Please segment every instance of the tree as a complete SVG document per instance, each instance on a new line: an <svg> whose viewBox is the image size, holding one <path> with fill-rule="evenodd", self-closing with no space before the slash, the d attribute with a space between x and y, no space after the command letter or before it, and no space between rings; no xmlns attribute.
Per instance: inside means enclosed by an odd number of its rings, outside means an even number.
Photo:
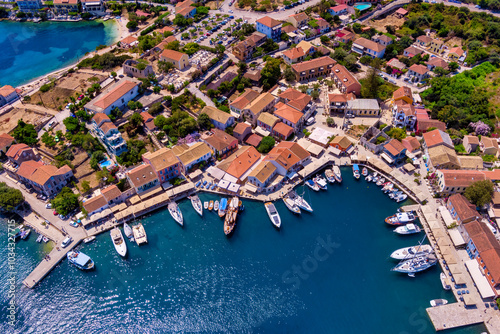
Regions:
<svg viewBox="0 0 500 334"><path fill-rule="evenodd" d="M90 160L90 165L94 170L98 170L100 166L97 164L105 159L105 155L103 151L98 150L93 153Z"/></svg>
<svg viewBox="0 0 500 334"><path fill-rule="evenodd" d="M78 195L74 194L72 190L67 187L63 187L59 194L51 201L52 206L56 212L63 215L67 215L74 210L79 207Z"/></svg>
<svg viewBox="0 0 500 334"><path fill-rule="evenodd" d="M80 123L77 118L73 117L68 117L63 120L63 123L68 131L72 133L74 133L78 132L80 127Z"/></svg>
<svg viewBox="0 0 500 334"><path fill-rule="evenodd" d="M142 124L143 120L142 116L138 113L134 113L131 117L129 121L130 124L135 128L137 128Z"/></svg>
<svg viewBox="0 0 500 334"><path fill-rule="evenodd" d="M197 120L197 123L200 128L201 129L208 130L213 127L213 125L209 117L206 113L201 113Z"/></svg>
<svg viewBox="0 0 500 334"><path fill-rule="evenodd" d="M158 69L163 72L166 73L167 73L175 67L173 63L162 61L158 61Z"/></svg>
<svg viewBox="0 0 500 334"><path fill-rule="evenodd" d="M6 211L8 212L13 210L25 201L21 191L17 189L9 187L4 182L0 182L0 210L5 212Z"/></svg>
<svg viewBox="0 0 500 334"><path fill-rule="evenodd" d="M318 90L314 90L311 92L311 96L314 100L319 98L319 94L320 95Z"/></svg>
<svg viewBox="0 0 500 334"><path fill-rule="evenodd" d="M380 60L377 58L371 62L371 66L368 70L363 82L363 85L361 91L361 95L366 98L377 98L379 94L380 84L378 73L380 69Z"/></svg>
<svg viewBox="0 0 500 334"><path fill-rule="evenodd" d="M286 80L286 81L291 82L295 80L296 78L296 77L291 67L287 67L284 72L284 76Z"/></svg>
<svg viewBox="0 0 500 334"><path fill-rule="evenodd" d="M274 138L270 136L267 136L263 138L257 149L260 153L268 153L275 145L275 140Z"/></svg>
<svg viewBox="0 0 500 334"><path fill-rule="evenodd" d="M131 30L135 30L136 29L138 25L137 21L131 20L133 21L129 21L126 25L127 29Z"/></svg>
<svg viewBox="0 0 500 334"><path fill-rule="evenodd" d="M263 86L264 90L270 89L279 79L281 77L280 60L272 58L272 59L268 60L265 65L262 71L261 70L261 75L263 79Z"/></svg>
<svg viewBox="0 0 500 334"><path fill-rule="evenodd" d="M482 207L491 201L494 192L494 188L493 183L489 180L484 180L478 181L472 184L466 189L464 194L467 199L472 203L478 207Z"/></svg>
<svg viewBox="0 0 500 334"><path fill-rule="evenodd" d="M38 136L37 132L32 124L29 124L25 123L21 118L19 121L18 119L18 124L13 133L13 137L15 138L18 143L24 143L30 146L31 146L35 145L38 141L37 135Z"/></svg>
<svg viewBox="0 0 500 334"><path fill-rule="evenodd" d="M56 142L54 136L53 136L47 132L44 132L44 133L41 138L43 143L48 147L52 148L52 147L56 146L57 143Z"/></svg>
<svg viewBox="0 0 500 334"><path fill-rule="evenodd" d="M83 193L85 194L89 192L91 188L90 189L90 185L89 181L85 180L83 180L81 185Z"/></svg>
<svg viewBox="0 0 500 334"><path fill-rule="evenodd" d="M451 72L455 72L458 68L459 67L458 63L454 62L450 62L448 65L448 67Z"/></svg>

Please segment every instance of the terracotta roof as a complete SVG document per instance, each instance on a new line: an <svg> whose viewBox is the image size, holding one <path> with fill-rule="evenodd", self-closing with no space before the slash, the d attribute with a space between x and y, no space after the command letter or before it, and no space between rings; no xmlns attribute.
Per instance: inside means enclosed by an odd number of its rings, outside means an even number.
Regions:
<svg viewBox="0 0 500 334"><path fill-rule="evenodd" d="M15 88L9 85L5 85L0 88L0 96L6 97L11 94L15 92L16 91Z"/></svg>
<svg viewBox="0 0 500 334"><path fill-rule="evenodd" d="M498 150L499 146L497 140L495 139L483 136L481 138L481 143L484 147L485 148L494 148Z"/></svg>
<svg viewBox="0 0 500 334"><path fill-rule="evenodd" d="M143 16L147 17L151 16L151 14L143 11L142 10L138 10L134 13L138 16Z"/></svg>
<svg viewBox="0 0 500 334"><path fill-rule="evenodd" d="M381 35L377 37L377 39L387 43L392 42L392 38L388 37L390 36L385 35Z"/></svg>
<svg viewBox="0 0 500 334"><path fill-rule="evenodd" d="M158 29L158 32L161 33L170 32L174 32L175 30L174 28L167 26L165 26L160 29Z"/></svg>
<svg viewBox="0 0 500 334"><path fill-rule="evenodd" d="M499 249L495 247L496 248L490 249L481 253L481 257L484 263L485 264L490 275L495 282L499 282L500 280L500 251Z"/></svg>
<svg viewBox="0 0 500 334"><path fill-rule="evenodd" d="M332 69L332 73L337 79L337 80L341 81L343 86L345 86L347 90L356 90L356 91L361 88L359 81L352 74L352 73L347 70L344 66L340 64L335 64ZM352 86L354 85L355 87Z"/></svg>
<svg viewBox="0 0 500 334"><path fill-rule="evenodd" d="M113 124L115 123L109 122L104 122L100 127L104 134L105 134L109 133L107 132L113 129L117 129L116 125Z"/></svg>
<svg viewBox="0 0 500 334"><path fill-rule="evenodd" d="M282 32L287 33L287 34L293 32L294 32L299 28L297 28L292 25L290 25L282 27Z"/></svg>
<svg viewBox="0 0 500 334"><path fill-rule="evenodd" d="M15 160L18 160L21 156L22 153L27 150L32 150L32 148L28 146L29 145L23 143L19 143L19 144L12 145L6 153L6 156Z"/></svg>
<svg viewBox="0 0 500 334"><path fill-rule="evenodd" d="M190 7L193 3L194 5L194 2L190 0L186 0L181 2L180 2L176 4L175 8L177 9L181 8Z"/></svg>
<svg viewBox="0 0 500 334"><path fill-rule="evenodd" d="M281 22L274 19L268 16L261 18L255 22L257 23L260 23L270 28L272 28L281 24Z"/></svg>
<svg viewBox="0 0 500 334"><path fill-rule="evenodd" d="M40 161L29 160L22 163L17 171L17 174L22 177L27 179L31 179L32 174L41 166L44 164Z"/></svg>
<svg viewBox="0 0 500 334"><path fill-rule="evenodd" d="M130 181L135 188L139 187L157 179L157 176L151 165L147 164L143 164L131 170L126 173Z"/></svg>
<svg viewBox="0 0 500 334"><path fill-rule="evenodd" d="M189 148L182 153L183 154L178 155L178 158L185 166L203 157L208 154L211 156L213 152L207 144L203 142L198 142L188 147Z"/></svg>
<svg viewBox="0 0 500 334"><path fill-rule="evenodd" d="M13 137L8 134L4 133L2 134L0 134L0 148L4 148L12 144L15 140Z"/></svg>
<svg viewBox="0 0 500 334"><path fill-rule="evenodd" d="M172 150L167 148L162 148L152 153L148 152L143 154L143 158L148 160L153 167L156 171L160 171L180 163Z"/></svg>
<svg viewBox="0 0 500 334"><path fill-rule="evenodd" d="M54 4L71 4L75 5L78 4L78 0L54 0L53 3Z"/></svg>
<svg viewBox="0 0 500 334"><path fill-rule="evenodd" d="M245 143L252 146L257 148L260 144L263 138L263 137L260 136L256 134L252 134L245 139Z"/></svg>
<svg viewBox="0 0 500 334"><path fill-rule="evenodd" d="M249 110L255 115L262 111L265 107L272 103L275 99L275 97L271 94L267 92L261 94L252 101L243 109L248 110Z"/></svg>
<svg viewBox="0 0 500 334"><path fill-rule="evenodd" d="M98 100L94 103L94 105L103 109L106 109L138 85L135 81L123 80L117 85L107 93L102 96L100 96Z"/></svg>
<svg viewBox="0 0 500 334"><path fill-rule="evenodd" d="M249 128L251 129L251 125L243 122L241 122L236 125L233 130L233 133L241 135Z"/></svg>
<svg viewBox="0 0 500 334"><path fill-rule="evenodd" d="M279 118L267 112L264 112L259 115L258 120L259 121L271 127L273 127L279 120Z"/></svg>
<svg viewBox="0 0 500 334"><path fill-rule="evenodd" d="M417 123L419 131L425 131L430 128L434 127L438 129L438 130L445 131L446 127L445 123L438 120L430 119L421 119L417 118Z"/></svg>
<svg viewBox="0 0 500 334"><path fill-rule="evenodd" d="M64 174L72 170L66 165L58 169L55 166L51 165L42 165L36 169L31 176L30 179L31 180L36 183L40 185L45 185L45 184L51 177Z"/></svg>
<svg viewBox="0 0 500 334"><path fill-rule="evenodd" d="M108 202L117 198L121 196L123 194L122 193L119 188L115 185L111 185L101 190L101 194L105 197Z"/></svg>
<svg viewBox="0 0 500 334"><path fill-rule="evenodd" d="M393 92L393 99L395 100L399 99L403 97L409 97L413 102L413 98L411 88L407 87L408 86L404 86L397 89L397 90Z"/></svg>
<svg viewBox="0 0 500 334"><path fill-rule="evenodd" d="M448 67L448 63L444 60L442 58L436 57L434 57L432 58L426 62L426 64L431 66L440 67L444 69L447 69Z"/></svg>
<svg viewBox="0 0 500 334"><path fill-rule="evenodd" d="M470 144L474 144L479 145L479 140L477 136L470 135L466 135L465 137L464 135L464 142L467 138L468 143Z"/></svg>
<svg viewBox="0 0 500 334"><path fill-rule="evenodd" d="M316 20L316 24L317 23L319 28L322 29L329 27L330 27L330 25L327 21L322 18L320 18Z"/></svg>
<svg viewBox="0 0 500 334"><path fill-rule="evenodd" d="M400 8L396 11L396 13L401 15L405 15L409 12L408 11L402 8Z"/></svg>
<svg viewBox="0 0 500 334"><path fill-rule="evenodd" d="M338 103L345 103L347 102L347 98L345 94L328 94L329 103L335 102Z"/></svg>
<svg viewBox="0 0 500 334"><path fill-rule="evenodd" d="M500 250L500 243L496 239L492 232L484 223L475 220L468 223L464 224L464 228L471 239L473 240L474 244L479 252L481 257L483 257L482 252L485 252L494 249Z"/></svg>
<svg viewBox="0 0 500 334"><path fill-rule="evenodd" d="M330 9L336 12L342 11L343 10L347 10L348 6L344 4L340 5L339 5L332 7L330 7Z"/></svg>
<svg viewBox="0 0 500 334"><path fill-rule="evenodd" d="M305 54L302 48L294 47L296 48L289 49L284 51L283 54L283 55L292 60L297 59L301 57L305 56Z"/></svg>
<svg viewBox="0 0 500 334"><path fill-rule="evenodd" d="M259 96L259 93L249 88L247 88L244 93L235 99L230 105L231 106L239 110L243 110L249 103Z"/></svg>
<svg viewBox="0 0 500 334"><path fill-rule="evenodd" d="M450 53L454 53L459 57L461 57L464 53L463 49L460 47L456 47L451 49L450 49L449 53L452 54Z"/></svg>
<svg viewBox="0 0 500 334"><path fill-rule="evenodd" d="M408 53L410 57L411 57L424 53L424 51L413 46L410 46L403 51L407 53Z"/></svg>
<svg viewBox="0 0 500 334"><path fill-rule="evenodd" d="M195 7L186 7L184 8L179 9L181 10L176 11L176 15L177 14L184 16L188 15L191 11L195 10Z"/></svg>
<svg viewBox="0 0 500 334"><path fill-rule="evenodd" d="M330 65L335 65L336 61L331 58L327 56L323 56L325 57L322 57L307 61L295 64L292 65L293 70L297 72L310 71L308 70L316 69L320 67L326 67Z"/></svg>
<svg viewBox="0 0 500 334"><path fill-rule="evenodd" d="M385 149L391 154L394 156L395 156L399 155L402 151L406 149L402 143L399 140L395 139L391 139L388 143L384 145L384 149Z"/></svg>
<svg viewBox="0 0 500 334"><path fill-rule="evenodd" d="M98 125L103 121L111 121L109 117L104 113L97 113L93 116L92 120Z"/></svg>
<svg viewBox="0 0 500 334"><path fill-rule="evenodd" d="M379 52L385 49L385 46L375 42L362 37L359 38L353 42L353 44L357 44L367 49L372 50L376 52Z"/></svg>
<svg viewBox="0 0 500 334"><path fill-rule="evenodd" d="M430 148L434 146L444 144L442 145L447 145L451 148L455 147L454 146L449 135L446 133L438 129L429 132L427 132L423 134L423 138L425 142L427 147Z"/></svg>
<svg viewBox="0 0 500 334"><path fill-rule="evenodd" d="M287 171L298 163L302 160L310 156L311 155L298 144L294 142L289 142L283 141L274 147L269 153L265 159L267 161L274 161L283 167Z"/></svg>
<svg viewBox="0 0 500 334"><path fill-rule="evenodd" d="M278 95L281 98L287 100L287 104L295 108L300 111L303 111L312 99L311 96L305 94L297 90L292 88L288 88L287 90Z"/></svg>
<svg viewBox="0 0 500 334"><path fill-rule="evenodd" d="M425 75L428 71L427 67L423 65L418 64L414 64L408 69L410 70L421 75Z"/></svg>
<svg viewBox="0 0 500 334"><path fill-rule="evenodd" d="M301 112L292 107L288 105L283 105L273 113L275 115L291 122L292 124L296 124L302 119L303 115Z"/></svg>
<svg viewBox="0 0 500 334"><path fill-rule="evenodd" d="M451 164L458 168L460 167L460 163L456 154L455 150L447 146L443 145L438 145L432 147L428 149L429 157L432 163L435 167L446 164Z"/></svg>
<svg viewBox="0 0 500 334"><path fill-rule="evenodd" d="M269 161L261 161L252 171L248 176L257 178L261 183L266 183L271 176L276 170L277 168Z"/></svg>
<svg viewBox="0 0 500 334"><path fill-rule="evenodd" d="M331 142L331 144L337 144L344 150L346 150L350 145L351 147L352 143L346 136L339 135L341 136L336 136Z"/></svg>
<svg viewBox="0 0 500 334"><path fill-rule="evenodd" d="M99 195L87 200L83 203L83 206L88 213L91 213L107 205L108 204L105 197L103 195Z"/></svg>
<svg viewBox="0 0 500 334"><path fill-rule="evenodd" d="M234 137L219 129L215 129L217 128L211 130L213 134L209 137L203 140L218 151L222 151L229 147L235 142L238 140Z"/></svg>
<svg viewBox="0 0 500 334"><path fill-rule="evenodd" d="M254 71L248 71L242 76L245 78L247 78L253 81L258 82L260 81L261 77L261 72L260 70L256 70Z"/></svg>
<svg viewBox="0 0 500 334"><path fill-rule="evenodd" d="M143 120L143 122L147 122L151 120L154 120L153 116L146 111L142 112L140 114Z"/></svg>
<svg viewBox="0 0 500 334"><path fill-rule="evenodd" d="M410 137L412 136L408 137L407 137L402 140L402 144L406 147L409 152L412 152L420 148L420 142L414 137Z"/></svg>
<svg viewBox="0 0 500 334"><path fill-rule="evenodd" d="M336 33L336 36L340 38L343 38L347 40L353 39L356 35L352 32L348 30L344 29L342 29L342 30Z"/></svg>
<svg viewBox="0 0 500 334"><path fill-rule="evenodd" d="M309 16L305 13L303 12L299 12L301 13L294 14L289 16L290 18L294 18L296 21L300 21L309 20Z"/></svg>
<svg viewBox="0 0 500 334"><path fill-rule="evenodd" d="M492 198L492 202L495 206L496 205L500 204L500 192L495 191L493 194Z"/></svg>
<svg viewBox="0 0 500 334"><path fill-rule="evenodd" d="M448 200L452 205L461 221L464 222L470 221L481 215L475 210L475 206L468 201L463 195L459 194L452 194Z"/></svg>
<svg viewBox="0 0 500 334"><path fill-rule="evenodd" d="M444 184L449 187L468 187L473 183L479 181L486 180L486 177L484 173L480 171L466 170L439 170L439 172L443 174Z"/></svg>
<svg viewBox="0 0 500 334"><path fill-rule="evenodd" d="M176 61L180 61L183 56L187 56L187 54L173 50L166 49L162 51L161 56L162 57L169 59L175 60Z"/></svg>
<svg viewBox="0 0 500 334"><path fill-rule="evenodd" d="M123 44L127 44L129 45L139 40L135 37L133 36L127 36L127 37L121 40L120 43Z"/></svg>
<svg viewBox="0 0 500 334"><path fill-rule="evenodd" d="M432 38L427 36L428 35L422 35L417 38L417 41L419 41L426 44L430 43L432 40Z"/></svg>
<svg viewBox="0 0 500 334"><path fill-rule="evenodd" d="M230 156L224 160L218 165L219 169L223 170L230 175L239 179L241 177L261 158L261 154L252 146L243 146Z"/></svg>
<svg viewBox="0 0 500 334"><path fill-rule="evenodd" d="M300 160L303 160L309 157L310 157L310 153L297 143L295 142L286 141L282 141L275 147L281 148L285 148L289 149L292 153L299 157Z"/></svg>
<svg viewBox="0 0 500 334"><path fill-rule="evenodd" d="M293 128L282 122L278 122L273 128L273 131L283 136L285 139L289 137L293 132Z"/></svg>
<svg viewBox="0 0 500 334"><path fill-rule="evenodd" d="M211 106L206 106L201 110L200 114L202 113L206 113L209 117L210 119L218 122L222 124L226 124L230 118L234 118L233 117L232 115L228 113Z"/></svg>

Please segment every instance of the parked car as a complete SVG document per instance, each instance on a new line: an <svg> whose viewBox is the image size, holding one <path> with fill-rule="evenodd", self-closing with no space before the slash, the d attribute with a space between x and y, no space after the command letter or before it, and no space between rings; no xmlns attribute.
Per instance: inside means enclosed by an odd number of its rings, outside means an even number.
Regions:
<svg viewBox="0 0 500 334"><path fill-rule="evenodd" d="M61 247L64 248L68 246L71 242L72 241L71 237L66 237L61 243Z"/></svg>
<svg viewBox="0 0 500 334"><path fill-rule="evenodd" d="M51 209L52 207L51 203L47 203L49 204L46 204L45 208L47 209Z"/></svg>
<svg viewBox="0 0 500 334"><path fill-rule="evenodd" d="M315 118L313 117L311 117L307 119L306 124L309 125L313 124L315 120Z"/></svg>

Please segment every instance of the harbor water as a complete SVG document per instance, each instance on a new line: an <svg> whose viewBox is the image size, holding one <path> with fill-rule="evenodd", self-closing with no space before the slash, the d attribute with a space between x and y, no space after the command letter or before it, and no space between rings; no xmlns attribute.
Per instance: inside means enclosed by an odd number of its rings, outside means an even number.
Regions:
<svg viewBox="0 0 500 334"><path fill-rule="evenodd" d="M118 28L114 20L103 22L43 22L39 23L27 22L0 21L0 86L7 85L16 86L28 83L34 79L69 65L75 62L88 52L94 51L98 45L106 45L115 42L119 34Z"/></svg>
<svg viewBox="0 0 500 334"><path fill-rule="evenodd" d="M20 283L46 254L48 244L37 244L33 232L28 241L19 241L16 245L16 269L15 300L17 307L15 330L4 321L0 322L1 333L100 333L112 331L118 333L213 332L282 333L435 333L425 311L431 299L442 298L454 303L452 294L443 290L439 278L440 270L437 265L413 278L390 271L396 263L388 257L391 252L401 247L415 245L424 235L397 236L383 219L394 213L400 205L389 199L374 183L354 180L350 169L343 169L343 184L328 185L328 190L315 193L305 188L304 198L312 205L314 212L295 216L280 202L275 203L282 220L281 231L273 227L261 202L244 201L245 209L239 217L234 234L229 238L224 235L223 222L215 213L205 210L203 219L197 215L188 200L180 201L179 206L184 216L184 227L180 227L171 217L166 209L158 211L141 220L147 232L149 244L140 247L128 241L128 255L124 260L116 253L108 232L99 235L93 243L77 247L96 261L96 270L83 273L64 260L32 291ZM2 224L0 276L8 277L6 225ZM9 314L8 284L3 284L1 292L1 315ZM446 331L446 333L477 334L484 330L483 325ZM201 201L217 199L214 195L200 194Z"/></svg>

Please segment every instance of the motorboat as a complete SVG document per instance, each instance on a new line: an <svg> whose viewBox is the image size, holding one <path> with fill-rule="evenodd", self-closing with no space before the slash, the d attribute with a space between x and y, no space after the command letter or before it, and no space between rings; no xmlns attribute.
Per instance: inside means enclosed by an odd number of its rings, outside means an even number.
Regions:
<svg viewBox="0 0 500 334"><path fill-rule="evenodd" d="M203 208L202 203L198 196L196 195L191 195L190 198L191 203L196 212L201 216L203 216Z"/></svg>
<svg viewBox="0 0 500 334"><path fill-rule="evenodd" d="M287 208L292 212L296 214L300 214L301 212L300 208L296 205L294 200L293 200L288 197L284 197L283 200L284 203Z"/></svg>
<svg viewBox="0 0 500 334"><path fill-rule="evenodd" d="M111 229L110 234L115 249L120 256L125 257L127 253L127 246L122 234L119 228L115 227L116 228Z"/></svg>
<svg viewBox="0 0 500 334"><path fill-rule="evenodd" d="M431 245L416 245L418 246L414 246L401 248L393 252L390 256L391 258L399 260L409 259L420 256L425 256L430 254L434 252L434 251Z"/></svg>
<svg viewBox="0 0 500 334"><path fill-rule="evenodd" d="M21 231L20 238L24 240L27 239L31 232L31 229L22 229Z"/></svg>
<svg viewBox="0 0 500 334"><path fill-rule="evenodd" d="M394 232L399 234L406 235L411 234L418 233L421 231L420 227L414 224L411 223L406 225L397 227L394 231Z"/></svg>
<svg viewBox="0 0 500 334"><path fill-rule="evenodd" d="M402 194L396 198L395 199L397 203L398 201L398 203L407 199L408 195L407 197L407 194L403 194L405 193Z"/></svg>
<svg viewBox="0 0 500 334"><path fill-rule="evenodd" d="M447 300L443 299L433 299L435 300L431 300L430 303L431 306L434 307L442 305L446 305L448 302Z"/></svg>
<svg viewBox="0 0 500 334"><path fill-rule="evenodd" d="M373 176L372 174L372 182L376 183L377 181L378 183L379 177L380 176Z"/></svg>
<svg viewBox="0 0 500 334"><path fill-rule="evenodd" d="M372 177L373 176L369 175L364 179L368 182L371 182L372 181Z"/></svg>
<svg viewBox="0 0 500 334"><path fill-rule="evenodd" d="M36 241L37 243L41 243L43 238L43 235L41 234L37 237Z"/></svg>
<svg viewBox="0 0 500 334"><path fill-rule="evenodd" d="M338 166L334 165L333 167L333 171L334 175L336 181L340 183L342 182L342 178L340 168Z"/></svg>
<svg viewBox="0 0 500 334"><path fill-rule="evenodd" d="M401 261L398 265L391 270L397 272L406 273L412 276L414 276L415 273L423 271L429 268L437 263L437 258L432 254L426 256L422 256L416 257L412 259L406 260Z"/></svg>
<svg viewBox="0 0 500 334"><path fill-rule="evenodd" d="M143 226L142 223L138 223L138 224L132 227L134 238L138 246L139 245L140 247L141 244L146 243L148 242L147 237L147 235Z"/></svg>
<svg viewBox="0 0 500 334"><path fill-rule="evenodd" d="M373 178L377 178L378 176L378 172L375 171L372 175Z"/></svg>
<svg viewBox="0 0 500 334"><path fill-rule="evenodd" d="M90 243L96 239L96 237L95 236L91 236L86 238L82 241L86 244Z"/></svg>
<svg viewBox="0 0 500 334"><path fill-rule="evenodd" d="M79 269L82 270L90 270L94 268L94 263L92 259L87 255L81 252L77 251L69 251L67 254L67 258L69 262Z"/></svg>
<svg viewBox="0 0 500 334"><path fill-rule="evenodd" d="M325 176L328 182L330 183L334 183L335 181L335 179L333 171L330 169L326 169L325 172Z"/></svg>
<svg viewBox="0 0 500 334"><path fill-rule="evenodd" d="M319 187L313 180L309 179L310 180L306 180L305 183L308 187L315 191L319 191L320 189Z"/></svg>
<svg viewBox="0 0 500 334"><path fill-rule="evenodd" d="M368 174L368 169L365 167L364 166L362 170L362 174L365 178Z"/></svg>
<svg viewBox="0 0 500 334"><path fill-rule="evenodd" d="M179 225L183 226L183 216L180 210L180 209L176 203L172 201L168 205L168 209L172 217Z"/></svg>
<svg viewBox="0 0 500 334"><path fill-rule="evenodd" d="M236 220L239 209L239 198L235 195L229 202L227 211L225 216L224 227L224 232L227 236L231 234L234 230L236 224Z"/></svg>
<svg viewBox="0 0 500 334"><path fill-rule="evenodd" d="M49 241L49 237L48 239L45 235L42 239L43 242L46 243Z"/></svg>
<svg viewBox="0 0 500 334"><path fill-rule="evenodd" d="M222 198L219 205L218 215L222 218L226 214L227 206L227 198Z"/></svg>
<svg viewBox="0 0 500 334"><path fill-rule="evenodd" d="M382 188L382 190L384 193L388 193L388 192L392 191L392 190L394 186L394 184L390 182L387 185Z"/></svg>
<svg viewBox="0 0 500 334"><path fill-rule="evenodd" d="M395 199L402 195L403 193L402 191L395 189L397 190L395 190L389 194L389 196L391 199Z"/></svg>
<svg viewBox="0 0 500 334"><path fill-rule="evenodd" d="M219 202L217 199L214 203L214 211L218 212L219 208Z"/></svg>
<svg viewBox="0 0 500 334"><path fill-rule="evenodd" d="M309 203L304 200L303 196L298 195L294 190L292 190L288 193L288 197L294 201L295 203L299 208L309 212L312 212L313 210Z"/></svg>
<svg viewBox="0 0 500 334"><path fill-rule="evenodd" d="M385 182L385 178L381 177L376 183L377 186L382 186Z"/></svg>
<svg viewBox="0 0 500 334"><path fill-rule="evenodd" d="M123 225L125 235L130 241L134 241L134 235L132 229L129 224L125 223Z"/></svg>
<svg viewBox="0 0 500 334"><path fill-rule="evenodd" d="M399 212L393 215L386 218L385 222L390 225L403 225L415 221L417 217L413 211L409 211L411 212Z"/></svg>
<svg viewBox="0 0 500 334"><path fill-rule="evenodd" d="M208 210L211 211L212 211L212 210L214 206L214 202L212 199L209 203Z"/></svg>
<svg viewBox="0 0 500 334"><path fill-rule="evenodd" d="M451 290L451 284L449 283L449 279L447 277L445 273L441 272L440 277L441 282L444 290Z"/></svg>
<svg viewBox="0 0 500 334"><path fill-rule="evenodd" d="M359 179L360 177L359 166L357 164L353 164L353 175L355 179Z"/></svg>
<svg viewBox="0 0 500 334"><path fill-rule="evenodd" d="M202 204L204 205L204 209L208 210L209 206L209 202L207 201L206 201Z"/></svg>
<svg viewBox="0 0 500 334"><path fill-rule="evenodd" d="M312 180L323 190L327 190L327 182L325 178L320 175L318 175Z"/></svg>
<svg viewBox="0 0 500 334"><path fill-rule="evenodd" d="M264 204L268 215L271 221L275 227L280 228L281 224L281 220L279 214L276 209L273 203L272 202L268 202Z"/></svg>

